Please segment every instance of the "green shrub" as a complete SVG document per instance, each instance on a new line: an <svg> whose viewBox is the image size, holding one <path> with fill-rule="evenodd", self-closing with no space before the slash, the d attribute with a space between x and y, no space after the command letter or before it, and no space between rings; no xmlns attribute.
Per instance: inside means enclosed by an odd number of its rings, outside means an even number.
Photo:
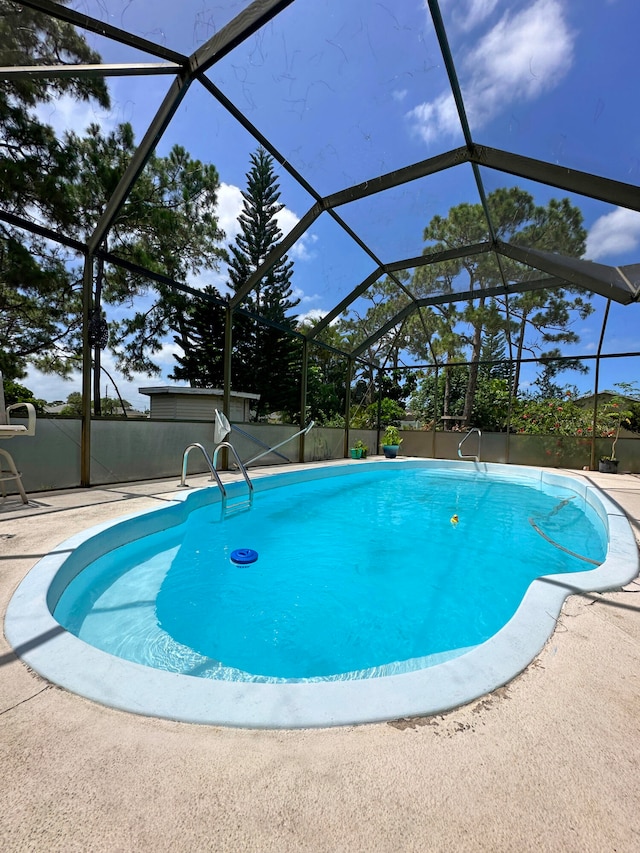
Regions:
<svg viewBox="0 0 640 853"><path fill-rule="evenodd" d="M400 437L399 430L393 425L387 426L382 439L382 445L399 445L403 441Z"/></svg>

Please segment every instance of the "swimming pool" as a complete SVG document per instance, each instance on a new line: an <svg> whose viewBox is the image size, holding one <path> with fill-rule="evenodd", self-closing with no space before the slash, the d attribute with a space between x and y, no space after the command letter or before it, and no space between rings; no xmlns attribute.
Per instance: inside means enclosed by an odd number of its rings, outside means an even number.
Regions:
<svg viewBox="0 0 640 853"><path fill-rule="evenodd" d="M513 615L531 582L538 576L586 570L605 561L606 531L597 514L571 491L555 486L536 487L467 470L380 465L342 469L342 475L305 480L257 494L249 515L226 515L222 521L219 503L195 508L183 522L115 548L91 563L66 586L52 615L67 630L94 647L132 661L178 673L229 680L260 681L370 677L410 671L462 654L495 634Z"/></svg>
<svg viewBox="0 0 640 853"><path fill-rule="evenodd" d="M251 637L235 660L226 643L238 614L222 624L223 659L232 661L224 673L213 663L221 647L197 649L201 639L192 640L189 619L176 628L177 645L200 655L183 660L183 675L173 662L164 672L131 660L121 660L62 630L51 614L56 607L65 623L64 602L86 566L97 566L118 548L135 551L141 537L165 537L166 553L171 553L179 526L202 515L214 539L221 529L236 530L223 547L259 545L260 559L252 566L231 566L227 553L223 572L235 583L239 576L255 584L258 575L282 584L258 526L258 502L250 513L220 525L217 488L177 495L174 505L88 531L64 544L41 561L21 584L7 611L6 633L14 647L28 647L35 636L51 634L51 641L22 654L26 662L49 680L114 707L174 719L245 726L280 727L335 725L435 713L468 701L508 681L535 657L552 631L563 600L570 592L616 588L637 574L636 545L624 515L605 496L576 479L546 471L494 465L406 460L317 467L254 480L259 500L280 506L280 524L270 523L273 540L289 515L317 517L320 503L335 504L335 493L358 492L375 471L383 475L382 491L400 476L409 484L409 493L374 506L361 499L367 511L359 518L352 507L348 512L350 534L340 547L344 550L342 565L334 553L331 565L352 566L368 562L358 553L374 528L364 526L367 515L380 527L408 509L408 524L427 529L427 539L414 548L405 522L404 534L384 533L372 566L377 572L392 563L397 582L375 593L371 586L371 562L356 572L368 594L359 596L361 603L382 593L384 605L374 614L366 608L363 623L351 633L351 646L371 621L377 629L372 637L395 633L392 621L374 622L392 613L402 646L375 650L374 659L353 657L324 664L327 642L316 615L312 633L320 636L311 670L296 668L295 659L252 665L245 656L252 654ZM543 565L549 565L545 579L519 578L515 597L496 621L491 611L473 606L462 619L468 624L477 610L482 631L468 634L459 642L416 643L416 611L431 627L435 613L424 619L425 604L419 598L425 550L439 536L449 545L448 572L457 575L458 601L479 603L502 594L503 582L495 577L487 585L463 557L465 537L500 542L500 529L509 525L509 507L489 524L478 516L478 507L487 503L498 485L537 493L546 500L527 511L534 522L521 532L544 544ZM608 531L610 541L604 564L595 566L606 554L587 555L584 533L566 541L552 525L561 516L565 528L574 529L578 503ZM85 579L100 612L126 610L123 602L102 598L105 590L88 569ZM166 567L155 571L163 583L153 582L168 601L180 594L176 579ZM433 494L433 471L458 486L448 504ZM335 614L324 620L339 637L338 648L350 644ZM186 549L192 558L200 550L201 528ZM357 598L339 604L337 612L357 609ZM147 589L135 581L139 601L148 601ZM214 552L205 557L221 579ZM407 591L404 601L394 598L394 585ZM306 503L295 491L312 486ZM303 558L283 561L302 569ZM415 479L432 485L421 493ZM436 611L450 612L450 605L433 605ZM407 602L415 602L418 609L407 612ZM360 644L368 651L371 637ZM158 612L166 609L158 596ZM286 488L262 494L285 483ZM534 566L533 577L545 571ZM237 681L237 670L248 677ZM211 518L212 504L219 514Z"/></svg>

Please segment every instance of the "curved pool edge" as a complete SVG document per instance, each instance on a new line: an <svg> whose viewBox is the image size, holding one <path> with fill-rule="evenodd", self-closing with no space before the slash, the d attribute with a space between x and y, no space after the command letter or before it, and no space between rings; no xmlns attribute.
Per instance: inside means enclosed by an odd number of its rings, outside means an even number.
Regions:
<svg viewBox="0 0 640 853"><path fill-rule="evenodd" d="M96 535L126 521L147 517L153 526L155 513L164 511L153 509L95 526L70 538L38 562L20 584L7 608L4 633L18 656L45 679L103 705L138 714L194 723L254 728L304 728L359 724L441 713L474 700L507 683L532 662L550 638L564 602L568 595L617 589L630 581L638 574L638 549L625 513L600 490L567 473L480 463L477 468L488 471L502 470L513 476L569 487L586 498L608 526L610 543L606 560L600 567L583 572L545 576L532 583L512 619L488 641L456 658L422 670L364 680L291 683L266 683L213 681L153 669L112 656L90 646L62 629L52 616L47 603L52 585L68 558ZM397 466L459 467L469 469L469 463L422 460L399 460L376 463ZM178 515L185 511L188 494L179 493L174 504ZM288 472L285 477L295 477L299 472ZM255 481L265 484L269 477Z"/></svg>

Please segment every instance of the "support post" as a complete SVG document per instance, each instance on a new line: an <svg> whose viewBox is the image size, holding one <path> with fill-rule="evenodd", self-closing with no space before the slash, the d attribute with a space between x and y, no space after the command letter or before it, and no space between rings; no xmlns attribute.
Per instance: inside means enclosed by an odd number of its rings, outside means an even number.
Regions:
<svg viewBox="0 0 640 853"><path fill-rule="evenodd" d="M232 380L231 376L232 370L232 336L233 310L228 303L225 308L225 329L223 363L223 412L227 419L231 422L230 403L231 388ZM228 469L229 460L227 448L223 448L221 462L224 471Z"/></svg>
<svg viewBox="0 0 640 853"><path fill-rule="evenodd" d="M91 382L92 358L89 329L92 305L93 275L93 256L89 251L85 256L83 276L83 293L82 300L83 312L82 335L83 348L82 365L82 413L81 436L81 468L80 485L88 488L91 484Z"/></svg>
<svg viewBox="0 0 640 853"><path fill-rule="evenodd" d="M351 398L351 386L353 375L353 359L349 356L347 366L347 371L345 397L345 426L344 439L343 454L346 459L349 455L349 441Z"/></svg>
<svg viewBox="0 0 640 853"><path fill-rule="evenodd" d="M436 431L438 415L438 387L439 373L438 364L436 361L435 366L434 396L434 398L432 433L432 458L436 459Z"/></svg>
<svg viewBox="0 0 640 853"><path fill-rule="evenodd" d="M301 377L300 400L300 415L299 426L300 430L304 430L306 425L307 391L308 381L308 356L309 342L305 337L302 342L302 356ZM299 441L299 454L298 461L303 464L305 460L305 442L306 434L302 431Z"/></svg>
<svg viewBox="0 0 640 853"><path fill-rule="evenodd" d="M505 463L510 464L510 431L514 392L514 387L513 363L510 358L509 365L509 388L508 407L506 425ZM515 393L517 394L517 389L515 389Z"/></svg>
<svg viewBox="0 0 640 853"><path fill-rule="evenodd" d="M378 368L377 377L377 414L376 423L377 421L376 439L377 443L376 450L379 450L381 443L381 424L382 402L382 384L381 380L382 370Z"/></svg>
<svg viewBox="0 0 640 853"><path fill-rule="evenodd" d="M608 299L605 309L597 353L596 356L594 386L594 398L592 428L590 463L591 470L596 470L596 436L598 403L599 379L601 351L603 347L605 332L611 304L611 299Z"/></svg>

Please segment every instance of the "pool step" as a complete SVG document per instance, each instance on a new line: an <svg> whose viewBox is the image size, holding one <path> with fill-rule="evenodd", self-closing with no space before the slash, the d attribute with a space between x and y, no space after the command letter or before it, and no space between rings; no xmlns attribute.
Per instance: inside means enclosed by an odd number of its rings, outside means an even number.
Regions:
<svg viewBox="0 0 640 853"><path fill-rule="evenodd" d="M222 501L221 520L240 513L245 512L250 510L252 506L253 496L253 491L250 491L248 499L244 498L234 502L229 502L227 498L223 497Z"/></svg>

